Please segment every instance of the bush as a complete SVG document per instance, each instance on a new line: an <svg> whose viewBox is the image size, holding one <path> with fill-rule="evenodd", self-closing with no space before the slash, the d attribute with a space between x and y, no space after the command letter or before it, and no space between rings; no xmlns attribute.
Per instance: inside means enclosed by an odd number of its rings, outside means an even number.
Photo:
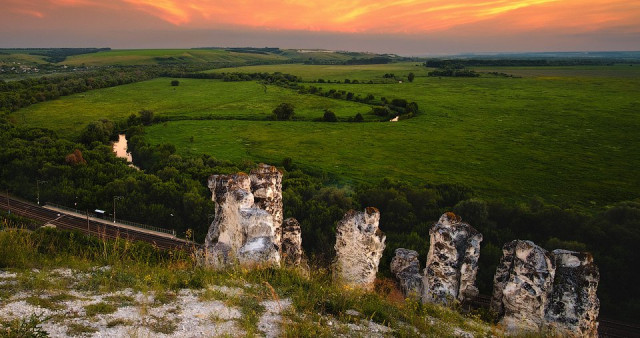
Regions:
<svg viewBox="0 0 640 338"><path fill-rule="evenodd" d="M276 107L273 111L273 114L276 120L291 120L295 113L294 111L294 107L292 104L288 103L282 103Z"/></svg>
<svg viewBox="0 0 640 338"><path fill-rule="evenodd" d="M327 109L325 109L323 119L324 122L337 122L337 118L334 112L331 111Z"/></svg>
<svg viewBox="0 0 640 338"><path fill-rule="evenodd" d="M179 86L179 83L181 83L177 80L172 80L171 82L171 86Z"/></svg>

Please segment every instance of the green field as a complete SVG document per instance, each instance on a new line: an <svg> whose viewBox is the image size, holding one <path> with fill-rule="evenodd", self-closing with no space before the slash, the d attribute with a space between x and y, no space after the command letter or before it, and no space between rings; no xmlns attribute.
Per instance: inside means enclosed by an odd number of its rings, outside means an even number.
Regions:
<svg viewBox="0 0 640 338"><path fill-rule="evenodd" d="M413 72L416 76L426 76L429 69L425 68L418 62L399 62L399 63L364 65L312 65L296 64L268 65L248 66L218 69L206 71L207 73L220 72L242 72L246 73L265 72L269 73L278 72L300 76L305 81L315 81L319 79L335 81L344 81L345 79L363 81L368 81L374 79L382 80L384 74L391 73L399 77L406 77L409 72Z"/></svg>
<svg viewBox="0 0 640 338"><path fill-rule="evenodd" d="M72 56L68 57L63 63L69 65L90 65L94 66L111 65L130 65L157 64L163 61L169 62L208 63L221 63L255 61L266 61L287 60L286 57L270 54L266 55L258 54L229 52L222 50L173 49L159 49L157 50L115 50Z"/></svg>
<svg viewBox="0 0 640 338"><path fill-rule="evenodd" d="M341 62L352 59L353 57L364 58L372 57L373 55L358 53L343 53L308 51L303 52L295 50L281 50L274 52L254 53L220 49L163 49L145 50L113 50L71 56L61 63L75 66L82 65L93 66L116 65L144 65L168 63L190 63L194 64L203 63L220 63L220 64L253 62L272 63L285 63L294 60L302 61L311 59L323 62Z"/></svg>
<svg viewBox="0 0 640 338"><path fill-rule="evenodd" d="M52 128L66 135L75 135L89 122L101 118L122 119L142 109L152 109L157 115L179 120L213 118L217 120L176 121L148 127L148 139L154 143L168 142L175 144L181 153L207 153L221 159L237 160L246 159L276 163L289 156L300 166L324 171L342 183L380 180L385 177L419 183L461 183L477 190L480 196L518 201L525 201L537 196L559 205L600 205L620 200L637 198L640 191L640 154L640 119L638 115L640 80L640 67L618 66L607 67L485 68L479 70L513 73L523 78L509 78L484 75L478 78L448 78L426 77L428 70L412 62L386 65L344 66L283 65L230 68L221 71L271 72L276 71L298 75L307 80L381 79L386 72L405 77L411 70L417 75L414 82L379 84L307 84L381 98L401 98L417 102L423 113L415 118L395 123L330 123L310 122L328 108L343 118L369 112L370 106L300 93L274 86L264 87L256 82L224 82L213 80L182 79L179 87L169 87L170 79L160 79L79 94L35 105L12 114L11 118L19 124ZM265 120L279 102L292 102L296 107L296 113L304 121L280 122ZM375 116L365 115L370 121Z"/></svg>
<svg viewBox="0 0 640 338"><path fill-rule="evenodd" d="M330 109L339 117L352 117L357 113L362 113L367 118L374 118L366 115L372 109L367 105L353 102L308 95L300 95L293 91L274 86L265 87L257 82L225 82L218 80L180 79L180 85L176 87L170 86L171 79L160 78L153 80L77 94L30 106L13 114L11 118L19 124L30 126L47 127L67 136L77 135L89 122L105 118L113 120L123 119L144 109L152 110L158 116L165 116L177 119L197 119L208 118L264 120L268 118L275 107L282 102L291 102L296 108L296 118L311 120L322 117L325 109Z"/></svg>

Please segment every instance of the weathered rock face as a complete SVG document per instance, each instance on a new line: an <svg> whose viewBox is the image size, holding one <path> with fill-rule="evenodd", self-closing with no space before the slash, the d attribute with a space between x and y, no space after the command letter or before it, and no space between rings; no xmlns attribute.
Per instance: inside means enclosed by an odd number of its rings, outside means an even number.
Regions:
<svg viewBox="0 0 640 338"><path fill-rule="evenodd" d="M289 218L284 221L282 229L282 240L281 253L283 261L288 265L299 266L304 255L302 248L302 241L300 224L298 222L295 218Z"/></svg>
<svg viewBox="0 0 640 338"><path fill-rule="evenodd" d="M338 282L352 286L367 289L372 289L380 260L384 249L386 236L378 229L380 214L376 208L369 207L363 212L359 212L352 210L348 211L338 225L336 231L336 242L335 246L336 258L333 268L334 277Z"/></svg>
<svg viewBox="0 0 640 338"><path fill-rule="evenodd" d="M597 267L593 262L592 256L588 253L582 253L558 249L553 251L556 269L552 292L546 312L546 318L547 324L554 333L570 337L597 337L597 330L598 326L597 319L599 312L599 302L596 292L599 281L599 272Z"/></svg>
<svg viewBox="0 0 640 338"><path fill-rule="evenodd" d="M420 264L418 258L418 253L415 251L402 248L395 249L395 255L391 262L390 269L399 282L402 291L405 297L410 298L418 298L422 297L423 287L422 275L420 273Z"/></svg>
<svg viewBox="0 0 640 338"><path fill-rule="evenodd" d="M445 213L430 230L430 246L423 278L424 289L422 297L424 302L447 303L454 299L461 301L469 300L477 296L478 290L474 285L478 267L478 261L480 253L480 243L482 239L482 234L468 224L460 221L459 217L452 213Z"/></svg>
<svg viewBox="0 0 640 338"><path fill-rule="evenodd" d="M251 171L250 175L251 185L251 190L254 196L254 203L256 207L266 211L272 216L275 236L274 237L274 242L279 248L281 241L281 230L283 218L282 183L282 178L283 174L276 167L265 164L259 164L258 168Z"/></svg>
<svg viewBox="0 0 640 338"><path fill-rule="evenodd" d="M503 245L503 255L494 276L494 290L491 305L491 309L502 316L501 323L510 331L538 331L545 322L545 312L551 293L556 270L554 257L551 253L529 241L515 240Z"/></svg>
<svg viewBox="0 0 640 338"><path fill-rule="evenodd" d="M249 175L242 173L231 175L214 175L210 177L208 184L213 194L212 198L216 205L216 212L205 241L204 255L206 264L221 267L238 260L242 265L270 264L278 264L280 259L279 251L280 241L280 225L276 226L274 219L282 216L281 183L281 174L273 167L262 164L257 173Z"/></svg>

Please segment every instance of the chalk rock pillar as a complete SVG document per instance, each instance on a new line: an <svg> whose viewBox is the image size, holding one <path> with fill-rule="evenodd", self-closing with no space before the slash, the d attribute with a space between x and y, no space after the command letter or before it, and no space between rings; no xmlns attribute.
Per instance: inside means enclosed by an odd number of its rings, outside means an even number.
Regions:
<svg viewBox="0 0 640 338"><path fill-rule="evenodd" d="M391 262L390 269L391 271L399 282L402 292L406 298L415 298L419 299L422 295L423 285L422 275L420 273L420 264L418 258L418 253L415 251L402 248L395 249L395 255Z"/></svg>
<svg viewBox="0 0 640 338"><path fill-rule="evenodd" d="M380 216L379 210L368 206L363 213L352 210L347 212L342 220L338 223L336 231L336 242L335 246L336 256L333 266L334 279L346 285L367 289L373 288L379 262L385 247L385 236L378 228Z"/></svg>
<svg viewBox="0 0 640 338"><path fill-rule="evenodd" d="M562 336L573 337L597 337L599 302L596 292L599 281L599 272L597 267L593 262L593 257L589 254L558 249L553 251L556 268L553 290L547 307L546 316L547 324L554 333Z"/></svg>
<svg viewBox="0 0 640 338"><path fill-rule="evenodd" d="M283 221L282 179L283 175L276 167L261 163L258 168L250 171L251 189L254 196L254 203L256 207L266 211L273 217L274 236L273 241L279 248L281 244L281 229Z"/></svg>
<svg viewBox="0 0 640 338"><path fill-rule="evenodd" d="M545 322L545 312L551 293L556 270L554 258L552 254L530 241L515 240L503 245L503 255L494 276L494 290L490 308L502 318L500 322L509 332L533 331L537 333Z"/></svg>
<svg viewBox="0 0 640 338"><path fill-rule="evenodd" d="M273 215L255 204L255 197L251 190L253 178L245 173L239 173L232 175L212 175L209 179L208 185L212 193L212 198L216 205L215 216L207 235L204 248L205 264L211 265L215 267L222 267L237 261L244 265L278 264L280 259Z"/></svg>
<svg viewBox="0 0 640 338"><path fill-rule="evenodd" d="M462 302L474 298L478 293L478 289L474 286L478 267L478 261L480 253L480 243L483 239L482 234L468 224L461 222L459 217L449 212L442 215L438 222L430 230L430 246L423 278L423 302L447 303L456 299Z"/></svg>
<svg viewBox="0 0 640 338"><path fill-rule="evenodd" d="M301 264L304 254L302 248L302 241L300 224L298 222L295 218L289 218L284 221L282 229L282 236L281 255L286 265L290 265L297 266Z"/></svg>

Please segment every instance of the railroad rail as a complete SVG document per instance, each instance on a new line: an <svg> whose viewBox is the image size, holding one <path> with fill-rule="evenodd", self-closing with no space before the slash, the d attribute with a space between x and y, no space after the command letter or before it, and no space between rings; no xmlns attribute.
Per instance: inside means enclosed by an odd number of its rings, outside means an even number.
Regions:
<svg viewBox="0 0 640 338"><path fill-rule="evenodd" d="M111 239L117 238L143 241L156 246L161 249L175 249L192 250L198 248L198 244L163 234L155 234L150 231L146 231L142 229L138 230L128 226L118 226L118 224L95 220L88 217L82 217L59 210L52 210L2 194L0 194L0 209L10 210L10 212L20 216L32 219L45 225L52 225L58 228L68 230L76 230L84 233L102 238Z"/></svg>

